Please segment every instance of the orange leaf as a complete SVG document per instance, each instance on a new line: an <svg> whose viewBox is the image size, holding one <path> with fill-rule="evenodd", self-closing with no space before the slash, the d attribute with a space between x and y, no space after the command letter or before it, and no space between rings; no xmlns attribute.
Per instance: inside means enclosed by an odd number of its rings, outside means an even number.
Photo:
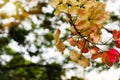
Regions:
<svg viewBox="0 0 120 80"><path fill-rule="evenodd" d="M113 30L112 35L113 33L113 37L116 41L118 33L118 32L115 28L115 30Z"/></svg>
<svg viewBox="0 0 120 80"><path fill-rule="evenodd" d="M69 38L68 40L72 46L75 46L77 42L76 41L74 38Z"/></svg>
<svg viewBox="0 0 120 80"><path fill-rule="evenodd" d="M102 57L102 61L109 66L112 66L113 64L114 63L110 62L107 56L107 52L103 52Z"/></svg>
<svg viewBox="0 0 120 80"><path fill-rule="evenodd" d="M56 48L63 54L64 54L65 46L61 40L59 38L61 31L58 29L54 37L56 45Z"/></svg>
<svg viewBox="0 0 120 80"><path fill-rule="evenodd" d="M56 44L56 48L63 54L64 54L65 46L62 41L58 40Z"/></svg>
<svg viewBox="0 0 120 80"><path fill-rule="evenodd" d="M54 37L56 43L59 39L59 38L61 31L58 29Z"/></svg>
<svg viewBox="0 0 120 80"><path fill-rule="evenodd" d="M98 58L101 58L102 56L102 54L100 53L96 54L93 54L91 57L92 60L94 60Z"/></svg>
<svg viewBox="0 0 120 80"><path fill-rule="evenodd" d="M79 40L77 44L77 48L82 49L85 45L85 40L83 39L81 40Z"/></svg>
<svg viewBox="0 0 120 80"><path fill-rule="evenodd" d="M103 51L102 55L101 59L103 60L101 61L105 63L106 61L107 54L108 53L104 52Z"/></svg>

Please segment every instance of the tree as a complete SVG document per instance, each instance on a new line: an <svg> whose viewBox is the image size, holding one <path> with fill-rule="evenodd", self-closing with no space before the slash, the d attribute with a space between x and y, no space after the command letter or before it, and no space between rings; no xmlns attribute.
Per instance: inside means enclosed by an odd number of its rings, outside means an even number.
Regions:
<svg viewBox="0 0 120 80"><path fill-rule="evenodd" d="M0 65L0 79L3 80L46 80L61 80L61 75L65 72L62 69L61 65L55 62L49 63L42 57L42 55L44 52L44 50L42 50L43 47L48 48L53 47L53 34L55 29L56 28L52 27L52 23L50 20L53 16L53 14L42 11L42 8L47 8L45 7L49 5L46 2L37 0L34 3L34 0L24 1L26 0L18 1L16 0L12 2L13 1L8 0L4 0L2 4L0 6L1 9L5 8L5 7L10 5L14 6L12 8L16 7L13 14L9 14L9 13L3 10L0 14L1 20L0 29L1 27L1 33L0 42L1 40L0 48L0 54L1 58ZM27 60L24 56L27 54L32 57L39 56L40 60L36 63L34 63L30 60ZM2 57L4 55L11 57L10 61L4 61ZM38 22L35 22L34 19L38 20ZM30 38L31 35L33 35L31 40ZM5 21L5 24L4 21L4 20L8 20L8 22ZM17 44L17 51L15 49ZM16 45L15 45L11 43L16 43ZM43 33L39 33L41 30L42 32ZM14 19L11 21L12 17ZM44 31L45 31L48 30L47 32L43 32Z"/></svg>
<svg viewBox="0 0 120 80"><path fill-rule="evenodd" d="M55 12L56 13L44 11L51 5L49 5L47 0L35 0L37 1L31 0L27 0L29 1L23 0L18 1L16 0L13 1L9 0L4 0L0 5L1 10L3 10L0 14L1 21L0 26L0 30L1 34L0 39L0 79L3 80L55 80L62 80L62 79L61 75L65 77L65 73L69 68L64 68L64 66L70 63L71 65L71 60L72 60L78 64L78 58L83 60L82 61L80 60L79 62L80 66L87 67L89 64L89 60L83 54L79 55L77 51L73 50L72 49L71 51L72 47L68 45L64 45L63 41L65 41L67 37L71 37L66 41L70 42L70 43L73 47L77 45L80 49L84 49L80 51L83 52L88 52L89 50L93 53L93 57L92 60L100 56L98 55L94 55L94 51L96 53L95 54L99 51L98 47L94 46L89 46L91 47L89 48L88 42L90 41L92 45L94 45L98 44L101 32L100 33L101 28L97 30L99 34L91 34L91 35L90 39L86 38L86 37L89 33L89 31L86 32L81 34L78 30L77 32L76 26L73 22L74 18L70 15L76 14L75 11L71 11L77 9L76 7L72 7L70 10L71 14L66 13L66 8L67 5L71 7L72 6L78 4L76 3L72 4L71 0L63 3L67 3L64 5L62 5L63 1L62 3L58 1L50 1L55 2L53 6L54 7L58 5L56 8ZM70 55L65 56L63 55L65 59L60 63L55 60L58 60L53 58L49 59L44 59L43 54L50 48L54 48L55 43L59 51L61 51L63 54L66 46L70 51ZM116 43L116 47L119 47L119 31L115 30L114 31L113 35L114 41L112 40L107 43L108 48L111 47L115 46L115 41ZM102 67L101 71L102 70L110 68L104 64L105 63L109 65L109 66L113 65L113 63L109 63L103 60L103 61L104 63L95 62L97 61L92 61L92 66L89 70L100 67ZM71 26L72 31L68 28L66 28L66 32L65 33L62 37L63 38L59 39L61 31L58 29L62 23L69 23L73 26ZM31 60L27 60L25 57L26 54L32 57L38 57L40 58L38 62L36 63L32 62ZM112 12L110 19L108 22L108 24L111 20L111 22L119 20L119 17L115 15ZM11 8L14 8L14 12L11 14L8 8L8 12L3 9L10 5L14 7ZM118 52L114 49L110 49L108 52L110 53L111 51L115 52L115 56L115 58L119 58L116 56L120 52ZM2 56L5 56L3 55L11 57L9 58L12 58L8 61L3 59ZM74 76L70 79L73 80L83 80L82 78L78 78ZM102 29L106 30L107 32L111 34L111 30L102 27ZM103 23L107 19L109 18L105 16L105 20L99 21L97 22L99 23ZM69 69L74 71L77 67L75 66ZM64 13L66 14L62 14L58 15L59 11ZM63 17L67 14L67 20ZM77 57L75 56L76 60L72 57L75 55L77 55ZM76 24L79 26L79 20ZM118 62L117 59L112 62L116 61L114 63ZM79 43L76 39L80 39ZM46 54L50 56L50 52ZM101 3L100 4L101 6L105 6ZM83 9L80 9L80 14L82 10ZM72 37L77 34L78 36ZM86 29L83 28L84 32ZM18 48L17 50L13 48ZM54 14L56 15L58 16L54 16ZM85 6L80 6L83 7ZM79 44L76 43L78 42ZM120 64L115 64L118 65Z"/></svg>
<svg viewBox="0 0 120 80"><path fill-rule="evenodd" d="M78 47L80 53L77 52L73 50L70 50L70 56L71 60L77 63L83 67L85 68L89 66L90 64L89 60L82 54L90 52L91 56L92 54L91 59L93 60L97 58L101 58L102 62L108 65L109 66L111 66L116 63L119 62L120 52L114 48L111 48L114 46L110 46L110 48L106 49L101 49L97 46L100 45L104 45L108 46L112 43L110 42L114 42L115 46L118 48L120 48L120 43L119 45L120 39L120 31L115 29L110 31L109 30L105 28L109 33L111 33L113 38L110 38L110 39L106 41L102 41L101 32L102 34L101 30L104 29L104 23L109 19L110 15L110 13L105 10L106 7L104 3L99 1L93 0L81 0L75 1L77 0L72 1L72 0L65 1L63 0L55 2L55 0L50 0L50 4L55 8L56 8L54 13L55 15L59 15L61 13L65 13L66 17L66 22L67 20L69 24L70 22L70 29L73 34L70 39L67 40L70 42L71 46L77 46L77 49ZM56 33L55 37L56 45L57 49L63 54L64 54L65 46L61 40L59 38L61 32L59 29ZM114 40L111 40L112 39Z"/></svg>

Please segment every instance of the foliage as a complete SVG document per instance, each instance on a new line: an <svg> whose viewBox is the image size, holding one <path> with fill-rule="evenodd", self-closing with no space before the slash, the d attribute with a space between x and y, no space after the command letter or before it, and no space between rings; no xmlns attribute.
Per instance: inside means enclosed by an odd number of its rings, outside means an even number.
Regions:
<svg viewBox="0 0 120 80"><path fill-rule="evenodd" d="M110 66L114 65L113 64L118 62L119 56L119 52L114 48L110 48L114 46L115 46L119 48L120 46L120 33L118 30L114 30L113 33L111 33L112 31L104 27L104 23L110 18L110 22L116 21L119 20L119 17L112 13L109 17L109 13L105 10L105 4L102 4L104 3L93 0L88 0L90 1L84 0L80 0L80 2L78 3L79 0L49 0L51 1L43 0L2 0L0 3L0 79L3 80L62 80L62 77L66 77L65 73L70 70L76 70L77 68L76 66L69 68L64 68L65 65L70 64L75 64L71 62L71 60L76 63L85 68L89 66L91 62L92 63L91 68L90 67L88 71L89 71L96 68L100 68L100 71L107 69L109 69L110 68L104 64L106 64ZM53 53L46 50L50 48L53 50L55 45L59 51L63 54L65 59L59 63L56 58L46 59L45 59L43 55L47 53L47 56L52 55L50 54L51 53ZM101 39L101 30L103 29L107 31L107 32L113 35L113 40L102 43ZM70 24L70 28L66 28L65 34L61 36L61 34L63 30L58 29L61 24L63 24L66 23ZM100 44L107 45L107 47L106 51L102 51L97 45L102 45ZM31 60L34 57L39 57L39 61L35 62L26 58L26 55L30 57ZM49 4L48 1L55 9L53 14L52 9L51 10L51 12L47 12L45 9L51 8ZM84 80L84 78L79 78L76 76L74 76L70 78L72 79L65 79L68 80ZM102 58L104 63L99 63L93 60L99 57ZM92 60L88 59L85 53L88 53L88 50L92 56L91 58ZM64 55L66 49L69 49L69 55ZM69 42L71 46L63 43L65 42ZM72 49L76 46L78 51ZM119 64L115 64L116 67L119 67ZM4 60L3 56L5 56L6 57ZM92 6L93 8L89 10ZM57 51L54 52L57 54ZM93 30L92 28L91 26L93 26ZM91 2L94 1L95 3ZM8 55L9 58L7 58ZM9 7L10 9L7 8ZM92 14L93 11L93 16ZM107 48L110 47L109 49Z"/></svg>
<svg viewBox="0 0 120 80"><path fill-rule="evenodd" d="M69 40L71 46L76 47L76 45L79 50L79 53L75 52L77 51L70 50L70 52L69 52L71 60L77 63L83 67L85 68L88 67L90 62L87 59L83 54L88 52L92 55L90 59L93 60L98 59L96 58L101 58L102 62L108 65L108 66L112 66L114 64L119 62L120 54L119 50L118 52L115 48L109 48L108 50L104 50L100 49L97 45L109 45L108 41L104 42L102 41L101 32L102 34L101 30L104 29L104 23L109 19L110 15L110 13L105 10L106 5L102 2L94 0L60 0L56 2L55 0L50 0L50 3L55 9L54 15L59 15L60 13L64 13L66 16L66 20L70 25L70 29L73 34ZM111 30L113 37L113 41L115 41L115 46L118 48L120 48L120 31L117 31L116 29L112 31ZM58 44L60 45L56 45L56 46L61 53L63 54L63 53L65 49L65 45L60 42L57 42L56 44L60 43ZM55 37L55 39L59 40L58 37L59 37L60 33L59 34L57 30ZM59 35L57 35L58 33ZM78 38L75 38L76 37ZM82 58L83 57L85 58Z"/></svg>
<svg viewBox="0 0 120 80"><path fill-rule="evenodd" d="M13 8L15 7L14 13L12 14L7 13L9 12L4 11L0 13L1 24L0 25L0 33L1 31L0 38L0 61L0 79L3 80L46 80L61 80L61 75L64 75L64 70L62 70L62 66L59 64L55 62L49 63L42 57L42 55L44 52L42 49L42 47L48 48L53 47L53 34L55 29L56 28L52 27L53 22L50 21L50 20L53 16L53 14L51 13L46 13L42 11L42 8L46 8L48 5L46 2L37 0L34 3L34 0L25 1L25 0L18 1L16 0L12 2L9 0L4 0L3 3L4 4L0 4L0 8L3 9L7 4L7 6L11 4L12 4ZM39 56L40 57L40 61L36 63L34 63L30 60L28 60L24 57L26 53L27 54L32 58L33 57ZM3 54L4 55L11 57L10 61L4 61L2 58ZM32 19L36 19L41 22L36 22ZM6 20L8 20L8 22L2 23ZM18 51L15 50L17 49L13 49L17 47L18 49ZM15 20L10 20L13 18ZM40 33L38 33L42 31L44 32ZM12 43L16 43L16 45L13 44ZM13 47L9 46L12 44L12 46ZM28 8L29 10L25 9ZM55 23L57 26L58 24ZM21 50L24 49L25 51ZM32 37L30 36L33 35Z"/></svg>

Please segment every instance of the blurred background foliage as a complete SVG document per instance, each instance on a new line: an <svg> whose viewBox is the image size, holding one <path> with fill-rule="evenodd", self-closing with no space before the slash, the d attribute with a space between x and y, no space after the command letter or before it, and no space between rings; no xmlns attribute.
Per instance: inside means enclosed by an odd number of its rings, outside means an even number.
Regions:
<svg viewBox="0 0 120 80"><path fill-rule="evenodd" d="M61 24L67 24L64 19L64 13L59 16L55 17L53 14L54 10L50 6L48 3L48 0L1 0L0 3L0 80L84 80L84 76L74 76L70 78L72 79L66 79L66 72L70 70L77 70L78 67L76 66L66 68L65 65L69 64L73 64L74 65L74 63L72 63L67 55L64 56L64 59L59 62L57 58L55 57L48 58L44 58L43 54L48 54L45 56L50 56L53 52L49 51L49 49L53 49L55 54L59 54L54 47L54 39L53 41L54 34L57 28L58 28L62 25L63 28L65 27ZM99 62L94 61L90 62L92 63L91 67L88 69L84 71L89 72L96 68L100 71L101 71L109 69L109 67ZM114 14L114 13L115 12L111 13L111 17L109 22L118 21L120 20L120 16ZM64 29L66 30L62 36L63 41L69 34L71 34L68 28ZM32 57L39 58L38 61L34 62L32 61ZM116 64L115 66L117 69L120 65L120 64ZM25 57L26 55L30 57L30 60Z"/></svg>

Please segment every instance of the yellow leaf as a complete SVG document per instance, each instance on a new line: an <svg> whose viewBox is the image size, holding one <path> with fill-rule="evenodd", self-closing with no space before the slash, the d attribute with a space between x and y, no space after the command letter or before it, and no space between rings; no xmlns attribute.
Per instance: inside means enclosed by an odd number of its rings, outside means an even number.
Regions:
<svg viewBox="0 0 120 80"><path fill-rule="evenodd" d="M84 6L84 7L89 9L90 8L94 7L96 3L96 0L90 0L86 2Z"/></svg>
<svg viewBox="0 0 120 80"><path fill-rule="evenodd" d="M78 64L82 67L85 68L89 66L90 65L90 61L83 55L78 53L78 52L74 50L70 50L69 52L70 56L70 59Z"/></svg>
<svg viewBox="0 0 120 80"><path fill-rule="evenodd" d="M69 14L74 15L76 15L78 11L79 7L75 6L71 7L69 9Z"/></svg>
<svg viewBox="0 0 120 80"><path fill-rule="evenodd" d="M60 14L61 12L66 13L68 13L68 5L66 4L60 4L59 6L58 4L54 13L55 16L56 14L56 16Z"/></svg>
<svg viewBox="0 0 120 80"><path fill-rule="evenodd" d="M60 2L62 0L50 0L49 4L55 8Z"/></svg>
<svg viewBox="0 0 120 80"><path fill-rule="evenodd" d="M68 2L68 0L62 0L62 2L63 4Z"/></svg>
<svg viewBox="0 0 120 80"><path fill-rule="evenodd" d="M72 4L70 5L75 6L79 5L79 2L76 0L68 0L68 4Z"/></svg>
<svg viewBox="0 0 120 80"><path fill-rule="evenodd" d="M83 4L87 3L87 0L79 0L79 4L83 5Z"/></svg>
<svg viewBox="0 0 120 80"><path fill-rule="evenodd" d="M70 50L69 53L70 55L70 59L75 62L79 62L78 61L80 57L82 55L77 52L78 51L72 50Z"/></svg>
<svg viewBox="0 0 120 80"><path fill-rule="evenodd" d="M81 56L79 60L78 59L78 63L81 67L85 68L89 66L90 65L90 61L83 55L81 53Z"/></svg>
<svg viewBox="0 0 120 80"><path fill-rule="evenodd" d="M97 43L101 41L101 36L95 33L91 33L90 36L90 38L93 43Z"/></svg>
<svg viewBox="0 0 120 80"><path fill-rule="evenodd" d="M87 20L77 20L76 23L76 27L80 32L83 32L90 28L90 22ZM81 33L81 34L82 34L83 33Z"/></svg>

